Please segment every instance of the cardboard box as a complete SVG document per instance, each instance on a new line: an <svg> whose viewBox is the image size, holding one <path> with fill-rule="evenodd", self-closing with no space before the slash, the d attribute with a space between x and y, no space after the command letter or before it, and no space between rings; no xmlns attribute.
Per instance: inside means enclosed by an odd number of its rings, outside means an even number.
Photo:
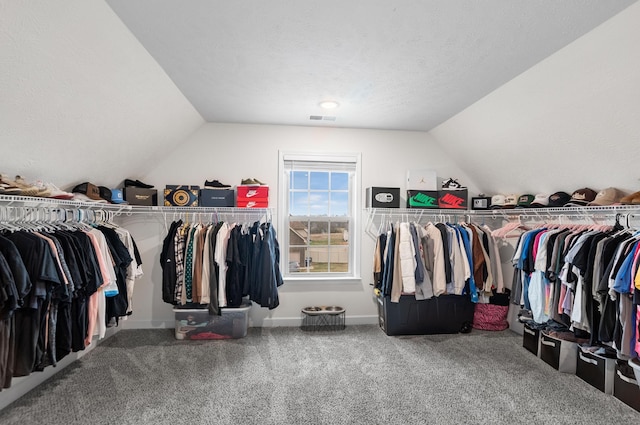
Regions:
<svg viewBox="0 0 640 425"><path fill-rule="evenodd" d="M407 208L418 208L435 209L439 208L438 203L438 191L407 190Z"/></svg>
<svg viewBox="0 0 640 425"><path fill-rule="evenodd" d="M208 189L200 189L199 196L199 206L204 207L235 207L235 193L233 189Z"/></svg>
<svg viewBox="0 0 640 425"><path fill-rule="evenodd" d="M542 331L540 338L540 358L548 364L560 372L565 373L575 374L577 361L577 344L573 342L552 337Z"/></svg>
<svg viewBox="0 0 640 425"><path fill-rule="evenodd" d="M588 383L606 394L613 394L613 389L615 369L615 359L605 357L586 351L581 347L579 347L576 369L576 375Z"/></svg>
<svg viewBox="0 0 640 425"><path fill-rule="evenodd" d="M437 178L436 170L419 169L413 169L407 171L406 190L431 191L438 191Z"/></svg>
<svg viewBox="0 0 640 425"><path fill-rule="evenodd" d="M263 185L259 186L255 186L239 185L236 190L238 199L260 198L265 199L269 197L269 186Z"/></svg>
<svg viewBox="0 0 640 425"><path fill-rule="evenodd" d="M238 199L237 202L237 207L240 208L268 208L268 199L259 199L250 198L248 199Z"/></svg>
<svg viewBox="0 0 640 425"><path fill-rule="evenodd" d="M200 187L198 186L178 185L167 185L164 191L164 206L196 207L198 204L199 193Z"/></svg>
<svg viewBox="0 0 640 425"><path fill-rule="evenodd" d="M158 202L158 191L155 189L151 189L132 187L125 187L123 191L124 200L131 205L156 206Z"/></svg>
<svg viewBox="0 0 640 425"><path fill-rule="evenodd" d="M438 207L442 209L467 209L467 200L468 196L467 189L440 189L438 192Z"/></svg>
<svg viewBox="0 0 640 425"><path fill-rule="evenodd" d="M248 329L248 315L252 304L248 301L244 301L240 308L221 308L221 315L209 315L208 309L188 309L174 308L175 322L175 337L179 340L199 340L222 339L233 339L242 338L246 336Z"/></svg>
<svg viewBox="0 0 640 425"><path fill-rule="evenodd" d="M366 200L365 204L367 208L400 208L400 188L378 187L370 187L366 189Z"/></svg>

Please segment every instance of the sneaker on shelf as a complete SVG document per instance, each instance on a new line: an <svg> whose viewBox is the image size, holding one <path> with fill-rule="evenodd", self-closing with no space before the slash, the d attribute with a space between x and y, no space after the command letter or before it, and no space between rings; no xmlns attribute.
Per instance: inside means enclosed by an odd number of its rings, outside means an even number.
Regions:
<svg viewBox="0 0 640 425"><path fill-rule="evenodd" d="M230 185L221 183L219 180L207 181L206 179L204 185L206 188L221 189L226 189L231 187Z"/></svg>
<svg viewBox="0 0 640 425"><path fill-rule="evenodd" d="M259 185L261 185L266 186L267 184L262 182L259 180L255 178L253 178L253 181Z"/></svg>
<svg viewBox="0 0 640 425"><path fill-rule="evenodd" d="M62 190L52 183L48 182L43 182L39 180L35 184L36 187L43 191L48 190L50 194L46 197L57 199L65 200L69 200L73 199L74 195L72 193L68 192Z"/></svg>
<svg viewBox="0 0 640 425"><path fill-rule="evenodd" d="M458 181L452 178L450 178L443 182L442 187L444 189L461 189L463 188L460 183L456 182Z"/></svg>
<svg viewBox="0 0 640 425"><path fill-rule="evenodd" d="M11 181L5 174L0 174L0 194L20 196L22 192L21 188L17 186L15 182Z"/></svg>
<svg viewBox="0 0 640 425"><path fill-rule="evenodd" d="M241 181L241 185L246 186L259 186L260 184L253 179L251 178L247 179L242 179Z"/></svg>
<svg viewBox="0 0 640 425"><path fill-rule="evenodd" d="M124 186L127 187L135 187L139 188L150 189L154 187L153 185L146 184L142 182L139 180L125 179L124 182Z"/></svg>
<svg viewBox="0 0 640 425"><path fill-rule="evenodd" d="M51 192L49 188L43 187L38 187L29 183L21 176L17 175L15 179L15 183L22 191L22 196L44 197L48 197Z"/></svg>

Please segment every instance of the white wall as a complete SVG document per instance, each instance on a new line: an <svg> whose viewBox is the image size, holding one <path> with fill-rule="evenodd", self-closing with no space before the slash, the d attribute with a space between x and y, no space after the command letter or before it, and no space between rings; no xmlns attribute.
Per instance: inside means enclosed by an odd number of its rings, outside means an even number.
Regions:
<svg viewBox="0 0 640 425"><path fill-rule="evenodd" d="M406 169L425 168L435 169L441 177L456 177L470 186L470 193L475 193L475 187L467 177L426 133L410 132L232 124L206 124L164 160L157 163L152 171L143 176L144 180L160 188L167 184L203 184L205 180L217 179L232 185L238 185L242 178L254 177L271 185L270 203L275 209L278 201L278 150L314 152L362 152L362 187L379 186L404 187ZM361 264L362 268L362 282L354 284L308 284L286 283L280 290L280 307L271 311L254 306L251 311L252 325L296 325L300 323L300 309L308 305L339 305L346 307L347 323L376 323L377 313L370 286L374 240L362 234ZM139 245L144 262L145 276L137 283L134 301L134 314L124 325L130 327L173 326L173 314L171 306L163 303L161 297L161 270L158 262L162 239L166 232L163 218L156 217L132 217L124 221Z"/></svg>
<svg viewBox="0 0 640 425"><path fill-rule="evenodd" d="M201 117L160 67L103 0L28 1L0 0L0 148L0 171L12 177L19 174L30 180L40 179L53 182L64 189L87 179L97 184L114 187L127 177L137 178L204 122Z"/></svg>
<svg viewBox="0 0 640 425"><path fill-rule="evenodd" d="M439 126L430 133L486 193L527 193L565 191L569 193L581 187L590 187L596 190L611 186L634 192L640 189L638 165L640 158L640 52L640 3L636 3Z"/></svg>

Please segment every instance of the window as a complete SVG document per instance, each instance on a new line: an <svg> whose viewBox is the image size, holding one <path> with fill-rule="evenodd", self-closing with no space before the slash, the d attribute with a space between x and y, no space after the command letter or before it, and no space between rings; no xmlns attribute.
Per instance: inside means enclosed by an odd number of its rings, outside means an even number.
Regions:
<svg viewBox="0 0 640 425"><path fill-rule="evenodd" d="M283 271L285 277L305 279L332 278L354 278L359 276L357 251L358 237L356 217L359 203L359 174L360 154L347 155L297 154L280 152L280 159L280 222L280 235Z"/></svg>

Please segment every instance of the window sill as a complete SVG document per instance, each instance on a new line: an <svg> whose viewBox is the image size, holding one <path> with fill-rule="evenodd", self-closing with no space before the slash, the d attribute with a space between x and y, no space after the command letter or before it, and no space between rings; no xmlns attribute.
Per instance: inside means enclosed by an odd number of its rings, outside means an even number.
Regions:
<svg viewBox="0 0 640 425"><path fill-rule="evenodd" d="M284 277L283 279L286 284L307 285L319 284L326 285L361 285L362 281L363 280L359 277L297 277Z"/></svg>

